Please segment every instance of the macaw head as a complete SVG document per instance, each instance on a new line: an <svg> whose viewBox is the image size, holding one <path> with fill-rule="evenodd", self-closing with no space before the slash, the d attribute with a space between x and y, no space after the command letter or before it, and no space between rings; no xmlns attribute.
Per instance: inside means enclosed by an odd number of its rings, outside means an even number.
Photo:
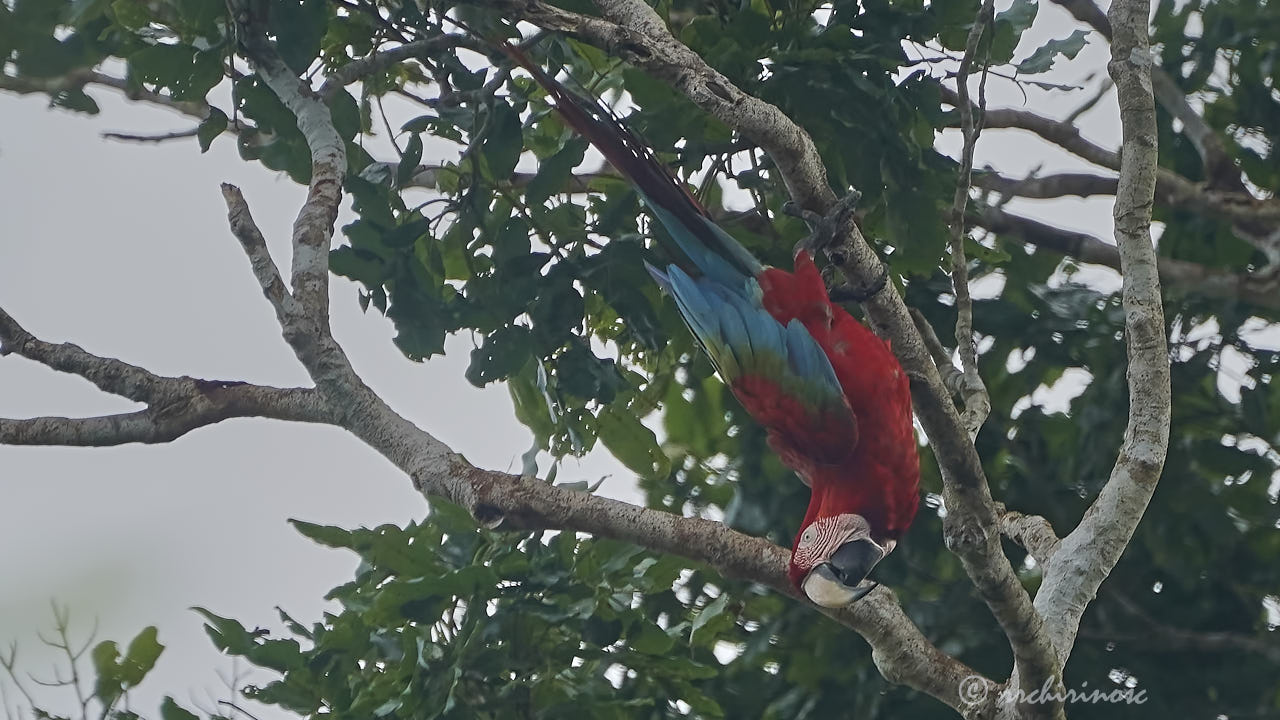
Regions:
<svg viewBox="0 0 1280 720"><path fill-rule="evenodd" d="M876 587L876 583L866 580L872 568L896 546L895 540L878 540L872 536L871 526L863 516L851 512L826 516L819 516L808 520L796 537L788 570L791 581L810 600L821 607L834 608L847 606L863 597Z"/></svg>

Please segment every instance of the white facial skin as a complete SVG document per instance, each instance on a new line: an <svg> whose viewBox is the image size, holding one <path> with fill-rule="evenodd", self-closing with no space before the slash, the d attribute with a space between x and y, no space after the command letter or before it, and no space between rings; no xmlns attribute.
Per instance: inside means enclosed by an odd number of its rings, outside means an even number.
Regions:
<svg viewBox="0 0 1280 720"><path fill-rule="evenodd" d="M793 560L797 566L807 571L801 587L810 600L822 607L835 608L846 606L862 596L870 589L863 583L856 587L851 587L839 581L829 568L821 567L841 545L854 540L864 539L876 543L870 535L870 527L864 518L855 514L844 514L836 516L821 518L805 528L794 550ZM886 556L896 543L891 540L882 545L876 544Z"/></svg>

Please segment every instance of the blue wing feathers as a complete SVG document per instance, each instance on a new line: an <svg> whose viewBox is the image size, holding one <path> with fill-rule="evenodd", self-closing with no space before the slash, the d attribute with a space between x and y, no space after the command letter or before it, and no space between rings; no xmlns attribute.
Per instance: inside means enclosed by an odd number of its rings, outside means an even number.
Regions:
<svg viewBox="0 0 1280 720"><path fill-rule="evenodd" d="M818 405L843 404L843 393L831 363L820 345L797 318L783 326L762 306L760 289L756 280L735 272L729 282L722 282L710 274L696 278L691 277L678 266L672 265L663 272L650 266L650 272L658 283L675 299L683 317L726 381L732 384L737 377L749 373L772 377Z"/></svg>
<svg viewBox="0 0 1280 720"><path fill-rule="evenodd" d="M637 190L641 197L681 250L703 274L727 286L731 286L763 270L763 266L735 239L707 218L700 216L696 219L704 224L705 235L715 240L716 247L710 246L696 230L687 226L674 213L655 202L641 190Z"/></svg>

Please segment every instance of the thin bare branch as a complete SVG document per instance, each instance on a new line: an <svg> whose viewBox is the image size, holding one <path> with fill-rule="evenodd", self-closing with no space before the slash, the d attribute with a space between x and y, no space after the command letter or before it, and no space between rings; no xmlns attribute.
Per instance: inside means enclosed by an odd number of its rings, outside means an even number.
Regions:
<svg viewBox="0 0 1280 720"><path fill-rule="evenodd" d="M1108 78L1104 78L1099 84L1094 93L1083 103L1076 108L1064 118L1064 122L1072 124L1082 115L1097 105L1114 87L1114 83Z"/></svg>
<svg viewBox="0 0 1280 720"><path fill-rule="evenodd" d="M1122 448L1108 481L1078 526L1063 539L1036 598L1036 607L1046 619L1059 657L1069 657L1083 612L1125 549L1157 485L1167 453L1170 417L1170 373L1158 271L1150 230L1156 180L1157 140L1154 97L1150 77L1151 58L1148 37L1149 0L1114 0L1108 14L1114 34L1109 72L1116 84L1122 122L1123 158L1114 212L1117 244L1124 278L1122 292L1125 311L1130 411Z"/></svg>
<svg viewBox="0 0 1280 720"><path fill-rule="evenodd" d="M1110 628L1103 631L1081 629L1081 636L1093 637L1121 643L1129 643L1144 648L1205 652L1246 653L1257 655L1272 663L1280 664L1280 640L1232 632L1195 631L1177 627L1158 621L1139 606L1133 599L1122 593L1114 591L1105 596L1144 625L1141 632L1117 632ZM1132 630L1132 623L1124 623L1127 629Z"/></svg>
<svg viewBox="0 0 1280 720"><path fill-rule="evenodd" d="M1182 133L1191 141L1203 163L1209 187L1247 194L1241 171L1229 154L1221 137L1196 110L1171 76L1160 67L1153 64L1151 78L1156 101L1182 123ZM1056 4L1064 8L1078 20L1088 25L1108 40L1112 39L1112 26L1106 15L1093 0L1051 0Z"/></svg>
<svg viewBox="0 0 1280 720"><path fill-rule="evenodd" d="M969 291L967 259L964 246L966 231L964 219L970 191L974 152L982 130L982 114L985 110L985 97L975 106L970 99L968 83L981 38L994 17L994 0L986 0L981 7L969 33L964 54L956 74L962 132L964 139L953 202L953 216L950 233L951 277L957 312L955 335L961 366L963 411L961 420L971 439L975 438L990 412L990 399L977 367L977 349L973 329L973 303ZM986 81L985 68L981 83Z"/></svg>
<svg viewBox="0 0 1280 720"><path fill-rule="evenodd" d="M1160 256L1157 263L1160 280L1166 293L1173 290L1210 297L1240 300L1263 308L1280 309L1280 267L1273 265L1261 271L1242 273ZM1121 269L1120 253L1116 247L1088 234L1064 229L1010 213L998 207L987 207L970 214L968 221L1005 237L1015 238L1029 245L1059 253L1083 262Z"/></svg>
<svg viewBox="0 0 1280 720"><path fill-rule="evenodd" d="M104 139L145 144L157 144L174 140L195 137L198 132L198 127L184 130L153 134L139 134L116 131L109 131L101 133Z"/></svg>
<svg viewBox="0 0 1280 720"><path fill-rule="evenodd" d="M281 323L290 314L296 311L294 300L283 280L277 267L268 250L264 236L253 219L246 200L238 187L224 182L221 187L228 210L228 220L232 233L240 242L250 261L254 273L266 297L276 312Z"/></svg>
<svg viewBox="0 0 1280 720"><path fill-rule="evenodd" d="M485 48L481 47L476 39L469 36L456 34L444 34L433 37L413 41L391 48L375 51L338 69L327 78L319 90L318 95L325 99L332 97L340 89L375 73L380 72L397 63L412 59L424 59L442 50L464 46L484 53Z"/></svg>
<svg viewBox="0 0 1280 720"><path fill-rule="evenodd" d="M917 308L911 308L910 312L913 320L940 373L944 385L953 393L958 393L963 382L963 374L954 366L951 356L945 349L935 331L923 314Z"/></svg>

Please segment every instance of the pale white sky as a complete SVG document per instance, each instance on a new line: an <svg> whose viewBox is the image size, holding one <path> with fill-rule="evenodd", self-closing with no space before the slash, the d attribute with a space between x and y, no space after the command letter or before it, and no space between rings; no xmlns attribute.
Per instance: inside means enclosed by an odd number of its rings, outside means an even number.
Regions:
<svg viewBox="0 0 1280 720"><path fill-rule="evenodd" d="M220 691L216 671L231 668L213 649L190 606L198 604L251 625L276 628L276 604L308 624L320 616L325 591L349 578L355 556L315 546L286 525L287 517L346 526L398 523L424 515L425 503L402 475L361 443L333 428L237 419L189 435L172 444L99 449L0 447L0 646L16 638L31 670L45 671L33 630L49 626L48 599L68 603L82 632L100 620L99 637L125 643L144 626L155 623L168 650L134 702L146 714L166 692L189 706L193 696L210 708L202 690ZM161 373L284 385L306 383L249 271L244 255L227 230L219 182L240 185L280 264L287 266L288 232L305 189L239 158L227 136L202 157L194 140L144 147L101 140L102 130L165 131L190 127L190 120L153 108L128 105L109 92L96 92L103 113L95 119L47 110L43 97L0 97L0 218L0 306L45 340L74 342L97 354L114 356ZM453 337L447 357L421 365L406 361L392 345L389 322L358 310L353 284L333 278L334 331L367 381L398 410L483 467L515 470L531 436L514 420L504 387L476 390L463 379L470 339ZM0 360L0 416L90 415L129 410L132 403L100 393L86 382L11 356ZM1087 165L1021 131L989 132L978 155L1015 177L1043 164L1045 171L1080 169ZM1103 237L1110 236L1110 204L1104 199L1015 202L1010 208ZM630 474L599 450L561 469L561 480L614 475L601 492L638 501ZM1114 99L1084 115L1085 136L1110 147L1118 142ZM1104 72L1109 50L1095 38L1076 61L1049 78L1077 82L1090 71ZM1068 34L1075 24L1055 6L1042 6L1040 20L1022 47ZM1032 92L1031 109L1064 116L1084 95ZM993 78L989 90L993 105L1023 103L1020 92ZM958 143L952 132L939 145L953 155Z"/></svg>

